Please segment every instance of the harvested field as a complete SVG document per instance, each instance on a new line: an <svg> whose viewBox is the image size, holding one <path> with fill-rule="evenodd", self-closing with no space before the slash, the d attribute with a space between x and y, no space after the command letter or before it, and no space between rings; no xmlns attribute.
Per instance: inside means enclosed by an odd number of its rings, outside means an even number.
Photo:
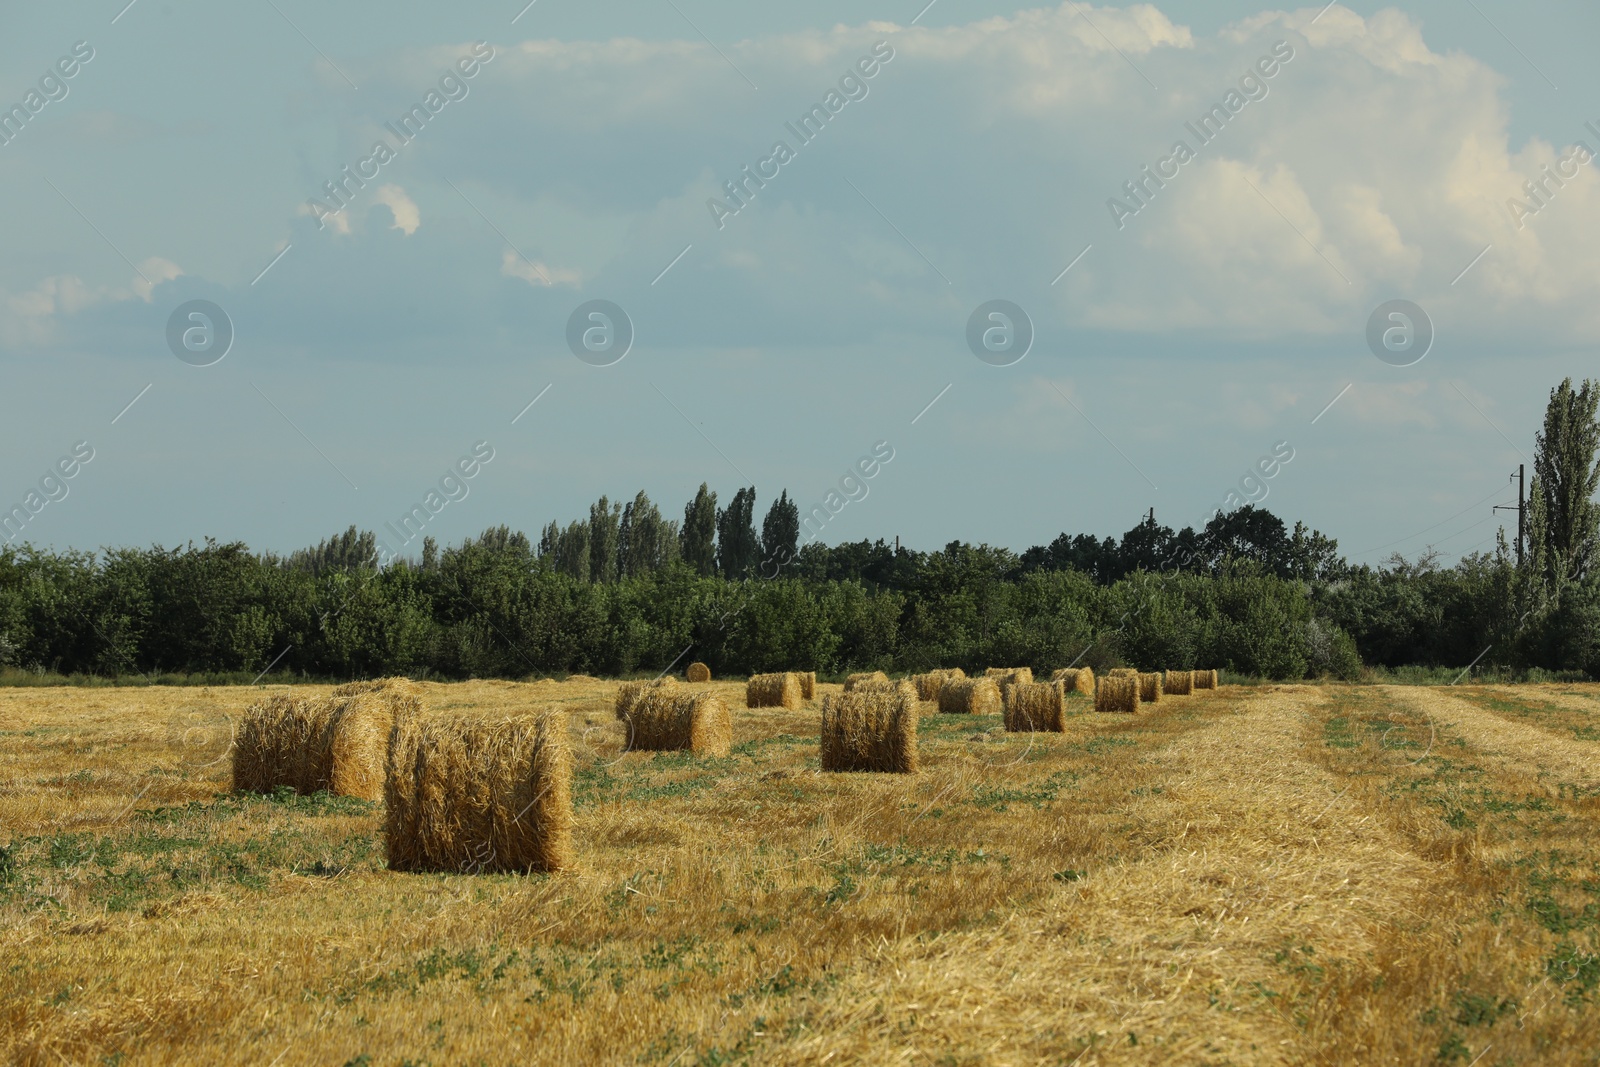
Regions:
<svg viewBox="0 0 1600 1067"><path fill-rule="evenodd" d="M1004 733L997 715L924 715L917 725L918 774L833 774L820 770L821 717L742 707L743 682L700 687L735 708L726 756L627 750L613 682L415 684L427 716L502 722L554 709L572 755L570 864L557 873L390 872L383 851L386 805L344 796L232 793L229 748L236 724L263 693L248 689L0 689L0 1061L23 1063L475 1063L1032 1064L1588 1064L1600 1042L1600 877L1600 725L1600 686L1455 687L1229 686L1201 700L1169 700L1131 715L1067 715L1059 732ZM305 686L290 695L326 699L330 688Z"/></svg>

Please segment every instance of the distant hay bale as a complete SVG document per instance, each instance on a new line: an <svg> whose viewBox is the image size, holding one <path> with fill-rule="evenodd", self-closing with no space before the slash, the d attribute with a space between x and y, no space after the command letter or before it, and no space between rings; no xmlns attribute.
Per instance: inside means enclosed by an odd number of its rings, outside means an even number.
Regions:
<svg viewBox="0 0 1600 1067"><path fill-rule="evenodd" d="M1135 677L1140 673L1134 668L1127 668L1114 668L1109 671L1108 677Z"/></svg>
<svg viewBox="0 0 1600 1067"><path fill-rule="evenodd" d="M1137 712L1140 704L1140 684L1137 676L1112 674L1097 683L1095 710L1099 712L1132 713Z"/></svg>
<svg viewBox="0 0 1600 1067"><path fill-rule="evenodd" d="M714 692L662 689L646 690L632 707L624 721L627 727L627 748L631 750L675 751L686 750L705 755L724 757L729 754L732 735L731 716L727 706Z"/></svg>
<svg viewBox="0 0 1600 1067"><path fill-rule="evenodd" d="M615 713L617 720L625 719L629 711L646 690L654 688L673 689L678 684L675 676L665 675L655 679L623 682L619 686L616 698Z"/></svg>
<svg viewBox="0 0 1600 1067"><path fill-rule="evenodd" d="M1012 687L1006 702L1004 727L1009 732L1060 732L1064 730L1065 696L1065 684L1062 680L1053 682L1020 683Z"/></svg>
<svg viewBox="0 0 1600 1067"><path fill-rule="evenodd" d="M697 661L690 664L686 671L686 680L691 683L703 683L711 681L711 673L709 667L702 662Z"/></svg>
<svg viewBox="0 0 1600 1067"><path fill-rule="evenodd" d="M860 687L835 697L824 698L821 714L820 752L822 770L830 772L865 771L912 773L918 769L917 736L918 711L916 689L911 683L902 681L890 687L874 686Z"/></svg>
<svg viewBox="0 0 1600 1067"><path fill-rule="evenodd" d="M249 707L240 725L232 755L233 790L266 794L284 786L306 795L321 791L373 801L383 798L386 752L389 734L397 713L413 712L421 708L417 698L392 689L296 700L282 693Z"/></svg>
<svg viewBox="0 0 1600 1067"><path fill-rule="evenodd" d="M937 701L944 685L951 681L965 679L965 672L960 668L934 670L914 676L910 679L916 688L919 700L926 702Z"/></svg>
<svg viewBox="0 0 1600 1067"><path fill-rule="evenodd" d="M798 676L792 673L755 674L748 680L746 690L747 708L778 707L790 710L799 710L803 701L802 685Z"/></svg>
<svg viewBox="0 0 1600 1067"><path fill-rule="evenodd" d="M1219 684L1219 673L1215 670L1199 670L1192 672L1194 689L1215 690Z"/></svg>
<svg viewBox="0 0 1600 1067"><path fill-rule="evenodd" d="M1032 684L1034 680L1031 668L1025 667L1018 668L988 668L984 675L994 680L1000 688L1003 702L1008 698L1008 694L1014 686L1021 684Z"/></svg>
<svg viewBox="0 0 1600 1067"><path fill-rule="evenodd" d="M816 693L816 671L797 672L796 676L800 683L802 700L808 702L815 699Z"/></svg>
<svg viewBox="0 0 1600 1067"><path fill-rule="evenodd" d="M890 683L890 678L882 671L874 671L870 672L861 672L849 674L844 685L844 691L849 692L862 685L869 684L884 685Z"/></svg>
<svg viewBox="0 0 1600 1067"><path fill-rule="evenodd" d="M551 710L533 719L499 719L483 716L399 716L390 737L384 833L388 867L396 871L440 871L470 873L481 871L550 871L570 866L573 817L570 791L572 768L565 714Z"/></svg>
<svg viewBox="0 0 1600 1067"><path fill-rule="evenodd" d="M1193 690L1193 672L1168 670L1165 675L1164 686L1165 692L1170 695L1190 695Z"/></svg>
<svg viewBox="0 0 1600 1067"><path fill-rule="evenodd" d="M1096 677L1091 667L1075 668L1069 667L1053 672L1051 680L1064 683L1066 693L1077 692L1093 697L1096 687Z"/></svg>
<svg viewBox="0 0 1600 1067"><path fill-rule="evenodd" d="M336 687L332 690L332 696L351 696L374 693L397 693L405 696L420 697L421 689L410 679L403 676L396 676L387 678L349 682Z"/></svg>
<svg viewBox="0 0 1600 1067"><path fill-rule="evenodd" d="M1140 688L1140 699L1142 703L1158 703L1163 697L1163 675L1159 672L1151 672L1149 673L1142 673L1138 676Z"/></svg>
<svg viewBox="0 0 1600 1067"><path fill-rule="evenodd" d="M999 687L991 677L958 679L948 682L941 688L938 699L940 714L961 714L992 715L1002 713L1003 701Z"/></svg>

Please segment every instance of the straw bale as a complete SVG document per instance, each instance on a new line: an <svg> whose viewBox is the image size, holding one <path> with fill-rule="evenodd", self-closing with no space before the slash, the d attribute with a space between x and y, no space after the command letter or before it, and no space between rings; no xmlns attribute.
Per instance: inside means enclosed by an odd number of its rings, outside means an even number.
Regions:
<svg viewBox="0 0 1600 1067"><path fill-rule="evenodd" d="M948 682L941 688L939 696L939 712L945 714L967 714L990 715L1002 713L1003 703L999 687L991 677L958 679Z"/></svg>
<svg viewBox="0 0 1600 1067"><path fill-rule="evenodd" d="M1198 670L1193 672L1193 688L1213 690L1219 686L1219 676L1217 670Z"/></svg>
<svg viewBox="0 0 1600 1067"><path fill-rule="evenodd" d="M1058 669L1052 674L1051 681L1064 682L1065 692L1069 693L1076 692L1083 693L1091 697L1095 694L1096 680L1093 669L1088 667L1076 668L1068 668Z"/></svg>
<svg viewBox="0 0 1600 1067"><path fill-rule="evenodd" d="M1136 668L1124 668L1114 668L1109 671L1109 677L1137 677L1139 673Z"/></svg>
<svg viewBox="0 0 1600 1067"><path fill-rule="evenodd" d="M882 671L873 671L871 672L861 672L849 674L844 685L844 691L848 692L860 686L867 684L875 684L882 685L891 683L889 677Z"/></svg>
<svg viewBox="0 0 1600 1067"><path fill-rule="evenodd" d="M1140 688L1140 699L1142 703L1158 703L1163 697L1163 678L1161 672L1151 672L1149 673L1141 673L1138 677Z"/></svg>
<svg viewBox="0 0 1600 1067"><path fill-rule="evenodd" d="M1168 670L1165 675L1164 686L1165 692L1170 695L1190 695L1193 690L1193 672Z"/></svg>
<svg viewBox="0 0 1600 1067"><path fill-rule="evenodd" d="M802 686L799 677L792 673L755 674L748 680L746 690L747 708L776 707L792 710L800 708L803 701Z"/></svg>
<svg viewBox="0 0 1600 1067"><path fill-rule="evenodd" d="M384 837L390 870L475 873L481 871L549 871L571 866L573 814L571 800L572 759L567 739L567 716L553 709L533 718L500 718L483 715L399 716L390 735Z"/></svg>
<svg viewBox="0 0 1600 1067"><path fill-rule="evenodd" d="M728 756L732 738L731 715L725 702L713 692L652 689L646 691L633 706L625 719L629 749L665 751L688 750L699 754L723 757Z"/></svg>
<svg viewBox="0 0 1600 1067"><path fill-rule="evenodd" d="M622 682L619 686L615 704L615 713L617 720L625 719L628 712L646 690L654 688L675 689L678 683L675 676L665 675L654 679Z"/></svg>
<svg viewBox="0 0 1600 1067"><path fill-rule="evenodd" d="M232 755L233 788L237 791L269 793L282 786L306 795L321 791L373 801L382 799L388 736L397 711L415 710L420 706L415 698L397 692L368 691L359 694L299 699L281 693L248 708L241 723Z"/></svg>
<svg viewBox="0 0 1600 1067"><path fill-rule="evenodd" d="M1037 731L1060 732L1064 730L1064 718L1066 699L1065 681L1018 683L1010 691L1005 710L1005 729L1010 732L1024 732Z"/></svg>
<svg viewBox="0 0 1600 1067"><path fill-rule="evenodd" d="M702 662L697 661L690 664L686 671L686 680L691 683L703 683L711 681L711 673L709 667Z"/></svg>
<svg viewBox="0 0 1600 1067"><path fill-rule="evenodd" d="M1140 686L1137 676L1112 674L1097 683L1095 711L1103 712L1133 713L1138 711L1140 700Z"/></svg>
<svg viewBox="0 0 1600 1067"><path fill-rule="evenodd" d="M816 693L816 671L796 672L796 676L800 683L802 700L808 702L815 699Z"/></svg>
<svg viewBox="0 0 1600 1067"><path fill-rule="evenodd" d="M951 669L939 669L916 675L910 679L917 689L919 700L926 702L937 701L941 688L950 681L965 679L965 673L960 667Z"/></svg>
<svg viewBox="0 0 1600 1067"><path fill-rule="evenodd" d="M870 771L912 773L919 767L916 741L918 716L916 688L909 682L903 681L889 687L874 686L862 687L824 700L821 713L820 756L823 771Z"/></svg>

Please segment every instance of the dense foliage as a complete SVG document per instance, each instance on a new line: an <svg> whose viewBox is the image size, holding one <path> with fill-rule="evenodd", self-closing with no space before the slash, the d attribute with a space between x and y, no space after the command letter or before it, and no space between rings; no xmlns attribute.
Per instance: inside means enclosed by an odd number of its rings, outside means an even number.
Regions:
<svg viewBox="0 0 1600 1067"><path fill-rule="evenodd" d="M404 674L450 678L582 672L607 675L671 669L698 658L723 675L796 668L832 672L988 665L1214 667L1275 679L1359 676L1363 666L1494 666L1600 673L1600 507L1592 500L1600 479L1600 386L1565 382L1553 392L1537 448L1527 547L1467 556L1451 569L1395 556L1383 567L1350 567L1329 537L1250 505L1214 515L1202 530L1173 530L1148 519L1118 539L1066 534L1022 553L956 542L929 554L876 542L799 545L802 521L786 492L773 502L757 533L755 488L739 489L726 509L704 483L677 522L641 493L625 505L601 497L584 520L544 528L537 546L502 526L444 551L425 538L419 560L386 557L373 534L351 530L287 557L255 554L239 543L55 553L24 546L0 548L0 668L87 675L287 671L321 678Z"/></svg>

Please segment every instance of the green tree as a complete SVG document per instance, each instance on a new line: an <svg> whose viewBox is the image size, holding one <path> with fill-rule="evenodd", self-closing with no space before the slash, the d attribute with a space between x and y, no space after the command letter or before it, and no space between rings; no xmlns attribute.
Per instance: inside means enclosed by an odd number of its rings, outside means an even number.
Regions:
<svg viewBox="0 0 1600 1067"><path fill-rule="evenodd" d="M718 546L718 566L723 577L730 580L742 580L748 577L758 561L759 541L754 527L755 487L738 490L728 508L719 511L717 522Z"/></svg>
<svg viewBox="0 0 1600 1067"><path fill-rule="evenodd" d="M1530 564L1554 593L1569 581L1580 582L1588 573L1596 552L1597 535L1600 531L1600 508L1593 499L1600 481L1600 423L1595 416L1600 400L1600 384L1586 379L1576 391L1569 377L1551 392L1542 430L1537 436L1529 527Z"/></svg>
<svg viewBox="0 0 1600 1067"><path fill-rule="evenodd" d="M698 574L709 577L714 575L716 566L715 541L717 522L716 494L703 482L693 500L685 506L684 518L681 530L681 558Z"/></svg>
<svg viewBox="0 0 1600 1067"><path fill-rule="evenodd" d="M763 522L761 540L762 570L763 576L771 578L796 559L799 530L798 506L787 497L785 489L770 508Z"/></svg>
<svg viewBox="0 0 1600 1067"><path fill-rule="evenodd" d="M618 543L618 574L630 578L643 576L663 568L678 556L678 529L676 524L663 519L658 508L642 490L624 509L619 526Z"/></svg>
<svg viewBox="0 0 1600 1067"><path fill-rule="evenodd" d="M615 581L618 576L618 557L620 522L622 508L620 504L612 504L605 495L590 507L589 534L590 579L597 583L607 583Z"/></svg>

